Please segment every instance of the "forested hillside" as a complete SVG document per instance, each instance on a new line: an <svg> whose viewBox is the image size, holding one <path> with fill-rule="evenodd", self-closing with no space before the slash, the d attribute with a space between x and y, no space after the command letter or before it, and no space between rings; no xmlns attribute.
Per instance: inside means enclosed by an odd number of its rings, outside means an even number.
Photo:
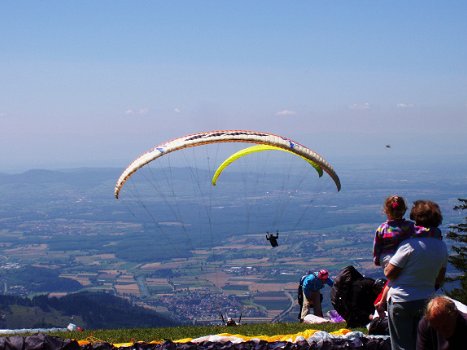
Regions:
<svg viewBox="0 0 467 350"><path fill-rule="evenodd" d="M83 328L87 329L149 327L173 326L177 324L172 320L151 310L132 305L125 299L104 293L82 292L68 295L60 298L54 297L50 298L45 295L37 296L31 299L5 295L0 295L0 328L30 328L53 327L65 327L70 323L74 323Z"/></svg>

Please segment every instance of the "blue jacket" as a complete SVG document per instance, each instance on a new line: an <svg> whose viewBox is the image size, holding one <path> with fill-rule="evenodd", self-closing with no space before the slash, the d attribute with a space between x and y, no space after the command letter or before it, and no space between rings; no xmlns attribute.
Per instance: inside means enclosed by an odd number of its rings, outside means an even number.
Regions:
<svg viewBox="0 0 467 350"><path fill-rule="evenodd" d="M305 294L309 294L309 292L313 291L317 291L321 290L324 286L324 283L325 283L332 287L334 283L332 279L328 277L328 279L323 282L324 281L320 280L317 276L318 274L319 273L315 272L311 274L307 276L306 276L303 282L303 289Z"/></svg>

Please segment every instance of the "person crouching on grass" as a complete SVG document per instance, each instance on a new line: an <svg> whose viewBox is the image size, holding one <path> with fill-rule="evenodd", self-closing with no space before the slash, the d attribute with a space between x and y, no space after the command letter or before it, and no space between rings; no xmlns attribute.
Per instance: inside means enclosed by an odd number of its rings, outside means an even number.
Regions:
<svg viewBox="0 0 467 350"><path fill-rule="evenodd" d="M334 282L329 276L329 271L323 269L318 272L314 272L310 274L304 279L303 284L303 304L301 316L301 322L309 312L311 307L313 307L315 316L323 317L323 314L321 304L321 295L320 291L324 286L326 284L332 287Z"/></svg>

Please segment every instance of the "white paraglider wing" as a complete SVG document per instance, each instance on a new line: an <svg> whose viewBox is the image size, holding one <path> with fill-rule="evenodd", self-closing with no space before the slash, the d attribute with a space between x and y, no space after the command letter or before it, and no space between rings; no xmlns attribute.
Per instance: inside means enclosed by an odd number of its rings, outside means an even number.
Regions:
<svg viewBox="0 0 467 350"><path fill-rule="evenodd" d="M149 163L164 155L181 149L215 143L238 142L269 145L289 151L305 158L311 161L324 170L332 179L336 185L338 192L341 188L340 181L338 176L331 165L325 159L315 152L308 148L288 138L264 132L251 131L245 130L217 130L215 131L202 132L185 136L166 142L155 147L142 155L135 160L123 171L116 184L114 191L114 195L118 199L121 190L126 181L139 169Z"/></svg>

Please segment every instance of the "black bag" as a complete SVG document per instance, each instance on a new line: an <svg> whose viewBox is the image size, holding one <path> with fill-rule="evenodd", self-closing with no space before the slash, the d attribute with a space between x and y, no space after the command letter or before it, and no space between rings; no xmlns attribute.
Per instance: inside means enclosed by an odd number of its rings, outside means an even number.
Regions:
<svg viewBox="0 0 467 350"><path fill-rule="evenodd" d="M378 294L375 288L375 280L366 276L365 278L352 282L350 293L347 304L347 308L350 316L346 319L347 323L347 327L353 328L366 326L370 321L369 316L375 313L374 301Z"/></svg>
<svg viewBox="0 0 467 350"><path fill-rule="evenodd" d="M380 317L374 317L372 321L371 322L370 321L368 334L371 335L389 335L388 318L389 317L385 317L381 319Z"/></svg>
<svg viewBox="0 0 467 350"><path fill-rule="evenodd" d="M347 320L349 316L349 304L352 285L353 282L365 278L351 265L341 270L337 276L335 277L333 286L330 294L331 302L334 308L343 318Z"/></svg>

